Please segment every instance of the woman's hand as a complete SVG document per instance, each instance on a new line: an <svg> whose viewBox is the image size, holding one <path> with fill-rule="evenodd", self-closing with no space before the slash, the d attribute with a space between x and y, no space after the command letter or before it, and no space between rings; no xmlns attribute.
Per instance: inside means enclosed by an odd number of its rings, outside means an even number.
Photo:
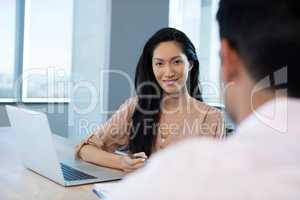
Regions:
<svg viewBox="0 0 300 200"><path fill-rule="evenodd" d="M143 167L147 158L146 154L143 152L139 152L141 153L138 153L130 155L125 155L121 157L121 169L127 173L133 172L134 171L139 168Z"/></svg>

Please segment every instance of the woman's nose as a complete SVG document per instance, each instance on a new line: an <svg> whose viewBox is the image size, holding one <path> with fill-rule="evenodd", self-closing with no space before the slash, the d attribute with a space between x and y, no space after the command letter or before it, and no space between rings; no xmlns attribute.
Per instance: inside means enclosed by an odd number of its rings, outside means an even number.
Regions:
<svg viewBox="0 0 300 200"><path fill-rule="evenodd" d="M165 74L166 77L170 78L174 76L175 74L175 72L171 64L167 64Z"/></svg>

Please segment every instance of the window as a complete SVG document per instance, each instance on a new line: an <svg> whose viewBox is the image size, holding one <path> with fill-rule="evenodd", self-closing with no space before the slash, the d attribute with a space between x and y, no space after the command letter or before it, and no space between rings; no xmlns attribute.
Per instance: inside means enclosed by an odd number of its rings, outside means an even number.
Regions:
<svg viewBox="0 0 300 200"><path fill-rule="evenodd" d="M24 41L23 70L22 100L25 102L52 102L63 102L68 101L68 84L70 79L72 51L73 0L42 0L26 0L25 5Z"/></svg>
<svg viewBox="0 0 300 200"><path fill-rule="evenodd" d="M215 18L219 0L170 0L169 15L169 26L184 31L192 41L196 48L200 64L200 78L203 97L204 101L217 106L222 103L222 96L220 78L220 73L219 44L218 26Z"/></svg>
<svg viewBox="0 0 300 200"><path fill-rule="evenodd" d="M16 96L13 87L14 89L15 66L15 49L16 43L15 45L16 33L16 2L12 0L7 1L0 1L0 59L0 101L10 102L11 101L15 101Z"/></svg>
<svg viewBox="0 0 300 200"><path fill-rule="evenodd" d="M69 102L69 93L72 53L73 15L73 0L42 0L5 0L0 2L0 98L0 102L13 102L17 101L30 102Z"/></svg>

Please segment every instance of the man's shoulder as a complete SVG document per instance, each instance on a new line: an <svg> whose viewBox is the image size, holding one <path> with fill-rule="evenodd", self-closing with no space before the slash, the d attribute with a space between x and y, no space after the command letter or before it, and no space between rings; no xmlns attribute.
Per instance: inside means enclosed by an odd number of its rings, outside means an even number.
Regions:
<svg viewBox="0 0 300 200"><path fill-rule="evenodd" d="M238 137L232 136L233 137L223 140L217 140L210 138L198 138L188 139L184 141L178 143L166 149L154 156L153 160L156 164L159 169L164 163L169 163L168 167L173 164L172 170L181 171L179 170L188 169L192 172L196 171L200 169L206 169L208 170L213 169L217 171L223 171L234 165L237 171L240 167L241 171L245 166L250 165L257 162L257 152L266 148L262 145L257 146L251 143L251 140L247 141L245 140L241 142Z"/></svg>
<svg viewBox="0 0 300 200"><path fill-rule="evenodd" d="M154 156L153 160L159 165L166 162L170 163L174 163L174 168L180 170L180 168L191 168L191 162L196 169L198 163L202 165L204 163L211 164L205 161L213 161L209 158L221 159L225 159L224 157L228 151L228 154L238 147L234 144L229 145L227 141L221 141L210 138L194 138L192 139L187 139L181 142L176 143L175 145L171 146Z"/></svg>

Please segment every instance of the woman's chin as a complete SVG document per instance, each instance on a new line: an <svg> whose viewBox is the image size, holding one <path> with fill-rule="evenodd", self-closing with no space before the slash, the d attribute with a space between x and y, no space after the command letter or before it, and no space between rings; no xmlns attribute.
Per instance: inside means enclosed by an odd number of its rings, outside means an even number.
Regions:
<svg viewBox="0 0 300 200"><path fill-rule="evenodd" d="M175 96L180 95L180 90L176 89L164 89L164 93L169 96Z"/></svg>
<svg viewBox="0 0 300 200"><path fill-rule="evenodd" d="M165 94L166 93L168 95L176 95L181 93L183 88L183 86L177 85L164 85L162 88Z"/></svg>

